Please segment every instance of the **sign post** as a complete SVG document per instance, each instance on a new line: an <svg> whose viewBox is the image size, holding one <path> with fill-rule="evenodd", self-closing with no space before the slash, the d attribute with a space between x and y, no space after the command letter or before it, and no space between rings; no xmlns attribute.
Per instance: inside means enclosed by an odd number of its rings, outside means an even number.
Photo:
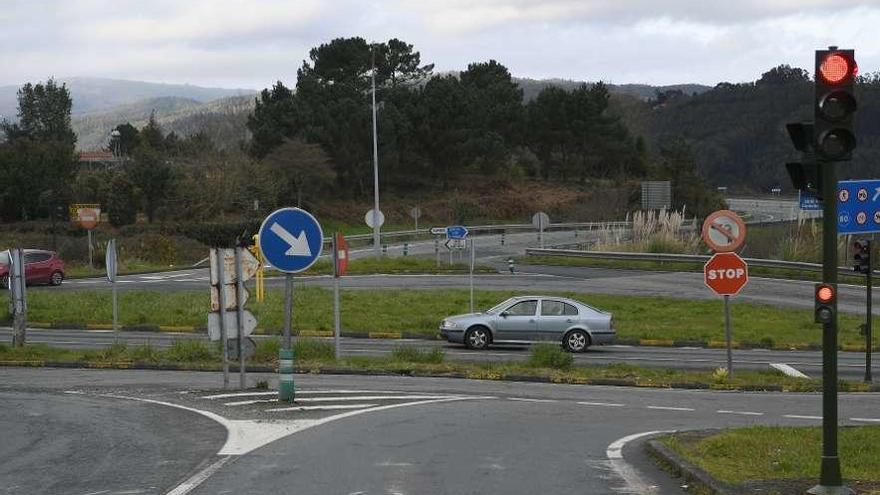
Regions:
<svg viewBox="0 0 880 495"><path fill-rule="evenodd" d="M532 222L535 227L539 232L538 236L539 244L540 248L544 249L544 229L550 222L549 216L543 212L539 212L534 214L532 218Z"/></svg>
<svg viewBox="0 0 880 495"><path fill-rule="evenodd" d="M10 271L8 277L10 297L11 297L11 307L13 319L13 347L24 347L26 340L26 314L27 310L26 295L26 284L23 254L23 250L19 249L10 249Z"/></svg>
<svg viewBox="0 0 880 495"><path fill-rule="evenodd" d="M89 267L93 268L93 248L92 231L97 225L100 219L100 209L96 207L92 208L77 208L77 220L83 228L87 230L88 251L89 259Z"/></svg>
<svg viewBox="0 0 880 495"><path fill-rule="evenodd" d="M419 230L418 223L422 213L421 209L418 206L414 207L410 210L410 216L414 219L415 225L414 231L418 231Z"/></svg>
<svg viewBox="0 0 880 495"><path fill-rule="evenodd" d="M259 232L259 247L265 259L278 270L285 273L285 311L284 346L279 355L279 400L293 402L295 398L295 388L293 378L293 352L291 344L291 329L293 313L293 274L306 270L317 260L321 253L323 245L323 232L319 223L309 212L298 208L287 207L275 211L264 220ZM369 211L366 219L370 219L374 216Z"/></svg>
<svg viewBox="0 0 880 495"><path fill-rule="evenodd" d="M336 360L340 360L341 346L340 342L341 328L340 303L340 279L345 273L348 263L348 249L344 237L341 233L337 232L332 239L333 270L334 278L334 338L335 356Z"/></svg>
<svg viewBox="0 0 880 495"><path fill-rule="evenodd" d="M113 321L114 341L118 343L119 334L118 319L117 277L118 273L117 259L116 240L111 238L107 244L105 256L105 264L108 281L111 283L112 301L112 315Z"/></svg>
<svg viewBox="0 0 880 495"><path fill-rule="evenodd" d="M724 296L724 314L728 377L733 377L732 336L732 328L730 314L730 295L736 295L748 282L748 265L734 251L742 245L745 239L746 229L744 222L734 212L727 210L719 210L709 215L704 222L702 230L702 237L705 243L716 253L704 266L704 283L717 294Z"/></svg>
<svg viewBox="0 0 880 495"><path fill-rule="evenodd" d="M475 312L474 296L474 279L475 257L475 239L471 238L470 241L470 259L469 268L470 302L470 312L473 313Z"/></svg>

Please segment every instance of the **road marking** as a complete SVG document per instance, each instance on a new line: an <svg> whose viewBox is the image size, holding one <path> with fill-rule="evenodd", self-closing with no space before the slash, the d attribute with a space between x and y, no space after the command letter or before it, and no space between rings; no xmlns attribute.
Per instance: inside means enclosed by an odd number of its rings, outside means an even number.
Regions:
<svg viewBox="0 0 880 495"><path fill-rule="evenodd" d="M809 379L810 377L791 366L787 364L783 363L770 363L770 367L780 372L789 377L804 379Z"/></svg>
<svg viewBox="0 0 880 495"><path fill-rule="evenodd" d="M849 418L850 421L863 422L880 423L880 419L870 418Z"/></svg>
<svg viewBox="0 0 880 495"><path fill-rule="evenodd" d="M741 415L750 416L761 416L765 414L761 412L742 411L721 410L717 410L716 413L721 414Z"/></svg>
<svg viewBox="0 0 880 495"><path fill-rule="evenodd" d="M206 480L228 462L232 456L224 456L219 459L204 469L200 471L167 493L166 495L186 495Z"/></svg>
<svg viewBox="0 0 880 495"><path fill-rule="evenodd" d="M590 402L577 402L577 404L592 406L613 407L625 407L625 404L617 403Z"/></svg>
<svg viewBox="0 0 880 495"><path fill-rule="evenodd" d="M674 431L664 430L666 431L652 431L634 434L619 439L611 443L606 450L606 456L609 460L612 468L625 483L627 491L631 493L646 494L656 492L657 487L647 483L640 477L635 468L626 462L623 457L622 452L623 448L630 442L645 437L657 435L665 433L674 433Z"/></svg>
<svg viewBox="0 0 880 495"><path fill-rule="evenodd" d="M379 400L426 400L455 398L460 396L444 395L374 395L370 396L354 396L332 397L323 397L301 398L295 400L295 402L319 402L342 401Z"/></svg>
<svg viewBox="0 0 880 495"><path fill-rule="evenodd" d="M376 404L340 404L338 405L308 406L294 406L290 407L266 409L265 412L276 412L299 411L309 411L332 410L362 409L376 406Z"/></svg>
<svg viewBox="0 0 880 495"><path fill-rule="evenodd" d="M783 415L784 418L796 419L815 420L820 420L823 418L820 416L798 415Z"/></svg>
<svg viewBox="0 0 880 495"><path fill-rule="evenodd" d="M277 395L278 393L276 390L271 392L252 392L232 393L220 394L205 396L201 397L201 399L218 399L239 397L256 396L264 396Z"/></svg>
<svg viewBox="0 0 880 495"><path fill-rule="evenodd" d="M557 400L545 399L522 398L518 398L514 397L515 398L508 398L508 400L513 401L526 402L545 403L549 403L558 402Z"/></svg>
<svg viewBox="0 0 880 495"><path fill-rule="evenodd" d="M325 390L297 390L295 395L326 394L345 394L350 393L365 394L393 394L399 392L383 390L331 390L327 389ZM227 393L204 396L200 399L221 399L243 397L274 396L279 393L276 391L268 391L264 392L247 392Z"/></svg>
<svg viewBox="0 0 880 495"><path fill-rule="evenodd" d="M224 403L223 406L230 406L234 407L236 406L251 405L261 403L273 403L278 402L278 398L274 399L268 399L256 400L240 401Z"/></svg>
<svg viewBox="0 0 880 495"><path fill-rule="evenodd" d="M680 407L657 406L649 406L651 405L645 407L648 409L657 410L680 411L692 412L696 410L692 408Z"/></svg>

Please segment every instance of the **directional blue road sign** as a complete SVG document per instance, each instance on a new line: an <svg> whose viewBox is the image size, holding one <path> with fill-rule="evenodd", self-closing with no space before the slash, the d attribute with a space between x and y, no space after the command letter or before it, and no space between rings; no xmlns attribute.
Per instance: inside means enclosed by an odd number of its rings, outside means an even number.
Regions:
<svg viewBox="0 0 880 495"><path fill-rule="evenodd" d="M317 260L321 253L323 242L323 234L321 226L311 214L298 208L289 207L277 210L269 215L264 221L260 229L258 240L260 249L267 262L280 271L288 273L296 273L306 270Z"/></svg>
<svg viewBox="0 0 880 495"><path fill-rule="evenodd" d="M811 211L814 210L823 210L822 202L818 200L814 193L800 191L799 196L799 206L801 210Z"/></svg>
<svg viewBox="0 0 880 495"><path fill-rule="evenodd" d="M446 228L447 239L451 240L460 239L464 239L468 236L468 231L466 227L457 225L455 226L450 226Z"/></svg>
<svg viewBox="0 0 880 495"><path fill-rule="evenodd" d="M880 180L858 180L856 181L839 181L838 186L837 196L838 216L838 234L859 234L880 232Z"/></svg>

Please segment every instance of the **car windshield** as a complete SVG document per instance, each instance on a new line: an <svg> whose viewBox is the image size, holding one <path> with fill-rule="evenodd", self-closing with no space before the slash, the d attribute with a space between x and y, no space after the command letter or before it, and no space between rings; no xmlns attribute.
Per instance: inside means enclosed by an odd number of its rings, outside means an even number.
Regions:
<svg viewBox="0 0 880 495"><path fill-rule="evenodd" d="M503 301L497 305L486 311L487 314L497 314L510 304L516 298L510 298Z"/></svg>

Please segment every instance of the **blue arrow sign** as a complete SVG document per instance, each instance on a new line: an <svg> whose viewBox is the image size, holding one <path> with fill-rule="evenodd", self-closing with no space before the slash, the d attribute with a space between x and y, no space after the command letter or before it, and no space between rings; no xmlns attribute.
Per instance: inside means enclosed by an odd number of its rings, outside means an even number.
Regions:
<svg viewBox="0 0 880 495"><path fill-rule="evenodd" d="M458 226L450 226L446 228L447 239L451 240L460 239L464 239L468 236L468 231L466 227L456 225Z"/></svg>
<svg viewBox="0 0 880 495"><path fill-rule="evenodd" d="M270 214L264 221L260 229L258 240L260 249L267 262L280 271L288 273L296 273L306 270L317 260L321 253L323 242L323 234L321 226L311 214L298 208L282 208Z"/></svg>
<svg viewBox="0 0 880 495"><path fill-rule="evenodd" d="M852 181L839 181L837 194L838 218L838 234L860 234L880 232L880 180L856 180Z"/></svg>

